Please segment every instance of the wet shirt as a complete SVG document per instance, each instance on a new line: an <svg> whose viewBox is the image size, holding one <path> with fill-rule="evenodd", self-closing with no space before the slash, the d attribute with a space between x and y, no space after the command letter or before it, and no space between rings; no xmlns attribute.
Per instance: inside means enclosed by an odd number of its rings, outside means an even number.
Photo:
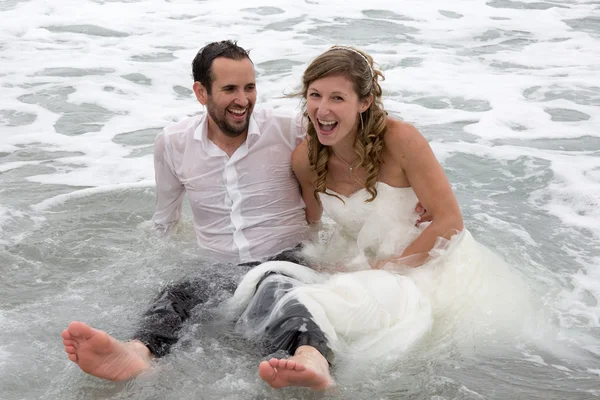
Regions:
<svg viewBox="0 0 600 400"><path fill-rule="evenodd" d="M254 110L249 124L247 140L230 156L208 139L208 119L206 113L185 119L166 128L155 138L154 159L157 199L153 220L158 230L166 234L181 217L183 198L187 193L193 215L193 223L199 245L208 259L223 262L236 263L261 260L298 244L308 236L308 228L299 186L291 167L291 153L303 138L300 119L293 115L284 115L269 109Z"/></svg>

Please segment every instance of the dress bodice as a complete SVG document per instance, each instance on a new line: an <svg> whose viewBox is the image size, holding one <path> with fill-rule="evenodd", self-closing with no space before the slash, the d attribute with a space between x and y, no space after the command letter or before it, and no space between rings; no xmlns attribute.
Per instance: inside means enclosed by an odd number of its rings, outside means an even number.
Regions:
<svg viewBox="0 0 600 400"><path fill-rule="evenodd" d="M366 189L361 189L349 196L344 196L327 188L327 192L333 195L319 194L325 214L349 233L358 234L365 224L370 220L376 218L389 217L396 222L403 221L413 226L418 218L415 209L418 200L412 187L394 187L382 182L376 182L377 196L372 202L367 202L370 196ZM332 196L336 194L339 198ZM384 222L380 220L376 223Z"/></svg>
<svg viewBox="0 0 600 400"><path fill-rule="evenodd" d="M379 181L376 186L377 196L373 201L367 202L371 195L364 188L349 196L345 196L328 189L328 193L333 195L319 194L325 215L335 222L333 232L326 246L318 257L333 262L354 260L359 263L396 254L411 243L418 235L420 231L415 225L418 218L415 208L418 202L417 196L411 187L394 187Z"/></svg>

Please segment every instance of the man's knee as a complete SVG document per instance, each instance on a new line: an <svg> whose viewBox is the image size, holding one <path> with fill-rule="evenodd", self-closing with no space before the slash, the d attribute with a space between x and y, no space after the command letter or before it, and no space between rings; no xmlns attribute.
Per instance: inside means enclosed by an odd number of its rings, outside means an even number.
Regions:
<svg viewBox="0 0 600 400"><path fill-rule="evenodd" d="M146 314L165 314L174 313L178 315L183 319L189 318L190 310L198 304L206 301L206 296L205 292L206 282L203 280L186 280L166 286L159 294L150 307Z"/></svg>

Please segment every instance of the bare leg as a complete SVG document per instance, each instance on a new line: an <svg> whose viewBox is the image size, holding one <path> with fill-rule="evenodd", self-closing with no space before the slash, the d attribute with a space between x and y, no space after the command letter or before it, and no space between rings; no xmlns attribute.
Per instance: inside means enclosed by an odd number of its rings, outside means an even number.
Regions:
<svg viewBox="0 0 600 400"><path fill-rule="evenodd" d="M329 364L323 355L313 347L309 346L300 346L292 357L285 359L277 359L273 358L268 361L261 362L258 369L259 376L272 387L276 389L291 386L307 387L314 390L323 390L334 385L334 382L329 373Z"/></svg>
<svg viewBox="0 0 600 400"><path fill-rule="evenodd" d="M103 331L95 329L81 322L74 321L70 323L67 329L62 332L63 344L70 360L76 363L84 372L100 378L117 381L130 379L150 367L151 353L145 345L138 341L122 342L114 338Z"/></svg>

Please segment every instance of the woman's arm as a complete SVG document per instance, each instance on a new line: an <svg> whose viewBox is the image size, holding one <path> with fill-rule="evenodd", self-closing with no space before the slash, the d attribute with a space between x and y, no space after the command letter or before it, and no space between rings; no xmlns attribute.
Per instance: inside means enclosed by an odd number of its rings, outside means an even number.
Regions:
<svg viewBox="0 0 600 400"><path fill-rule="evenodd" d="M292 154L292 168L300 185L302 197L305 204L305 210L307 222L310 224L315 224L320 222L323 210L321 205L317 201L314 196L314 187L313 183L317 174L310 170L310 165L308 155L308 147L306 139L296 147Z"/></svg>
<svg viewBox="0 0 600 400"><path fill-rule="evenodd" d="M386 147L390 159L385 161L396 168L402 169L422 205L431 216L432 222L403 252L393 259L402 263L400 259L405 258L409 266L418 266L425 262L438 237L448 238L464 228L461 212L454 194L447 178L442 168L432 151L427 141L417 129L409 124L390 119L386 136Z"/></svg>

